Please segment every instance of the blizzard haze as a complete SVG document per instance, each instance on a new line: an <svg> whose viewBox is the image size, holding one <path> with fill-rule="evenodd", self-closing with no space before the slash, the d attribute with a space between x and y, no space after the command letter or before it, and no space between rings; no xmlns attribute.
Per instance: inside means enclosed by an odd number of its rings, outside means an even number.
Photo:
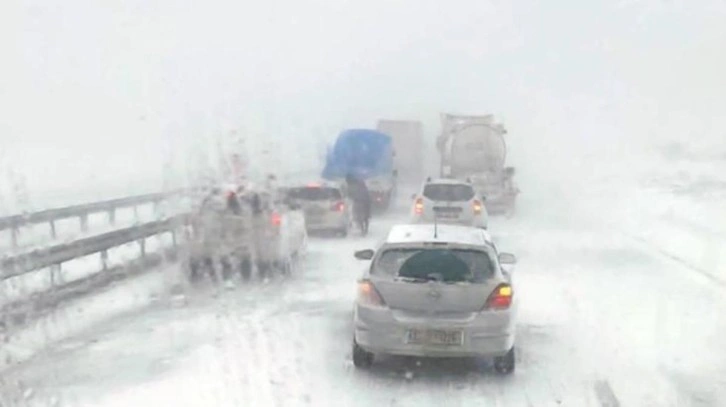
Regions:
<svg viewBox="0 0 726 407"><path fill-rule="evenodd" d="M267 174L318 176L326 149L345 128L373 128L379 118L422 120L428 145L427 172L440 169L433 143L440 130L439 113L491 114L508 129L506 165L516 167L515 185L502 180L517 201L500 216L490 215L487 226L497 246L518 256L512 283L518 307L516 350L507 342L505 351L518 370L504 380L475 362L402 362L375 354L374 366L355 367L351 305L356 301L356 283L364 266L350 254L374 246L394 225L409 222L415 211L407 184L394 194L391 206L372 217L370 233L355 229L345 214L354 207L341 198L317 203L319 212L336 220L333 236L308 236L308 214L289 202L255 212L253 223L219 221L220 228L239 226L244 236L222 233L245 257L224 288L210 279L192 282L191 263L205 264L230 242L207 244L217 234L192 232L197 201L186 196L51 222L0 231L0 403L4 405L190 405L403 405L726 406L726 356L723 345L726 275L726 0L306 0L0 0L0 216L188 186L220 161L215 157L243 150L251 179ZM52 267L10 276L5 270L29 264L8 259L41 256L50 244L70 253L66 243L155 221L185 219L186 234L163 233L136 240ZM111 280L45 310L34 301L68 282L72 289ZM460 208L482 219L495 200L472 195ZM127 273L130 260L155 255L161 264Z"/></svg>
<svg viewBox="0 0 726 407"><path fill-rule="evenodd" d="M111 1L100 3L75 0L56 2L10 0L2 5L4 59L0 92L3 165L25 173L31 192L59 186L98 185L114 182L160 185L162 162L194 138L245 128L250 137L278 136L298 144L315 139L329 140L344 126L371 126L378 117L411 117L425 119L429 133L438 132L438 111L498 113L518 141L512 148L555 152L546 156L546 165L566 162L564 155L601 145L637 146L675 139L717 143L723 140L724 130L718 115L726 108L723 41L726 37L723 1L594 1L585 3L573 1L452 1L445 6L435 1L289 1L247 2Z"/></svg>

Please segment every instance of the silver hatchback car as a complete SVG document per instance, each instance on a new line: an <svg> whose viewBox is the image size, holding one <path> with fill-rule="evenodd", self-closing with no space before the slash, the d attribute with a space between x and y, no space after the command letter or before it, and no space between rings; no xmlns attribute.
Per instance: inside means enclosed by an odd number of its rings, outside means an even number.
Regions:
<svg viewBox="0 0 726 407"><path fill-rule="evenodd" d="M427 179L419 192L413 196L414 202L412 210L412 223L448 223L476 227L486 229L488 225L488 215L484 199L478 195L470 182L453 179Z"/></svg>
<svg viewBox="0 0 726 407"><path fill-rule="evenodd" d="M304 186L297 186L285 189L287 200L300 205L304 212L306 227L309 233L330 231L344 237L348 235L351 223L351 206L344 193L342 186L335 183L310 183Z"/></svg>
<svg viewBox="0 0 726 407"><path fill-rule="evenodd" d="M493 358L496 371L505 374L511 373L515 366L514 352L516 303L510 275L500 264L513 264L516 260L512 254L498 252L488 233L482 229L452 225L400 225L392 228L386 239L376 251L364 250L355 253L357 259L373 261L358 283L358 294L354 308L353 361L356 367L370 367L376 354L384 354L426 357L478 357Z"/></svg>

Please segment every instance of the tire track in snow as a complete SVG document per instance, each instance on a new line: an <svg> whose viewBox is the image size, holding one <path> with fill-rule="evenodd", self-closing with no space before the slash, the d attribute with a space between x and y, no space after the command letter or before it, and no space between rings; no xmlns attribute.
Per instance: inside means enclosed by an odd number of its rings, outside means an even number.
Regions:
<svg viewBox="0 0 726 407"><path fill-rule="evenodd" d="M660 248L652 244L646 239L642 237L625 232L622 232L622 235L627 238L636 242L640 246L646 250L658 254L660 258L665 258L676 263L682 267L696 273L714 283L719 287L726 290L726 282L717 277L710 271L706 270L691 263L691 262Z"/></svg>
<svg viewBox="0 0 726 407"><path fill-rule="evenodd" d="M595 382L594 386L594 390L601 407L620 407L620 404L617 399L614 392L611 387L607 380L601 380Z"/></svg>

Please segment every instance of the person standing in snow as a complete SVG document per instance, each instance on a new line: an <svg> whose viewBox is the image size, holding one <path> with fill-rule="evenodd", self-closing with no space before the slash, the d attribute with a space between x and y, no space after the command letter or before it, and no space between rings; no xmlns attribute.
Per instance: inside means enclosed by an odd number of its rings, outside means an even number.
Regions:
<svg viewBox="0 0 726 407"><path fill-rule="evenodd" d="M371 213L371 208L372 204L369 191L364 181L351 174L346 176L346 182L349 195L353 202L353 207L354 219L358 224L363 234L367 234Z"/></svg>

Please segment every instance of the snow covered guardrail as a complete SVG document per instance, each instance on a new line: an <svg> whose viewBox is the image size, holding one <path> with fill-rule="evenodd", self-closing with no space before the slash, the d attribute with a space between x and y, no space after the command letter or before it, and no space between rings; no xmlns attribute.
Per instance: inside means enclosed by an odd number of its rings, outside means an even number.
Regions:
<svg viewBox="0 0 726 407"><path fill-rule="evenodd" d="M0 335L10 327L21 324L33 315L37 316L63 302L87 293L95 292L115 281L143 273L168 258L176 256L178 251L179 233L185 233L188 222L188 214L181 214L166 219L142 224L29 251L24 253L0 257ZM100 261L94 259L96 254L100 255Z"/></svg>
<svg viewBox="0 0 726 407"><path fill-rule="evenodd" d="M30 225L44 223L48 223L51 237L56 238L55 222L64 219L78 217L80 221L81 230L86 232L88 225L88 217L93 213L108 212L109 223L113 224L115 220L115 213L117 209L126 208L152 203L158 203L171 196L180 194L184 191L177 191L154 193L120 198L45 210L31 213L0 217L0 231L11 230L13 248L18 247L18 235L20 228Z"/></svg>
<svg viewBox="0 0 726 407"><path fill-rule="evenodd" d="M176 234L178 229L186 224L188 215L182 214L164 220L156 221L112 231L66 243L62 243L20 254L0 258L0 281L40 269L61 264L67 261L97 253L101 254L101 261L105 269L108 250L128 243L138 242L142 257L145 255L145 239L158 234L170 232L175 246L177 241Z"/></svg>

